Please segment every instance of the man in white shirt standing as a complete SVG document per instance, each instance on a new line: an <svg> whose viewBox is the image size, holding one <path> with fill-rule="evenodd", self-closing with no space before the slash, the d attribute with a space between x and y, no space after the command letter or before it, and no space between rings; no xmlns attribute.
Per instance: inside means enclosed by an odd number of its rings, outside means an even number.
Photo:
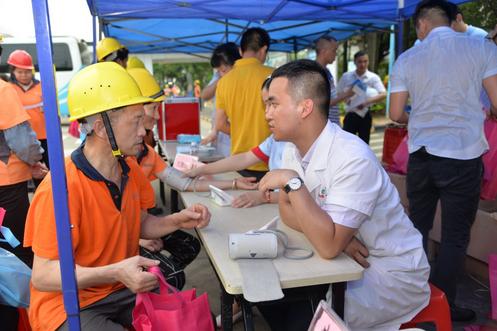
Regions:
<svg viewBox="0 0 497 331"><path fill-rule="evenodd" d="M321 36L316 42L315 48L316 52L316 60L326 71L330 85L330 91L331 95L328 120L340 126L339 103L350 98L354 94L350 88L345 92L337 96L337 89L335 85L335 81L333 75L327 67L327 65L331 65L335 61L338 47L338 42L333 36Z"/></svg>
<svg viewBox="0 0 497 331"><path fill-rule="evenodd" d="M383 331L398 330L401 324L409 321L429 303L429 267L422 245L422 237L404 212L398 193L381 165L369 147L357 137L344 131L328 120L328 108L330 96L326 72L318 63L308 60L299 60L287 64L273 71L265 117L276 140L289 141L283 155L282 169L271 171L261 180L259 190L268 193L272 189L280 189L279 206L281 220L288 226L304 234L321 257L328 259L337 257L344 251L365 267L369 266L360 280L348 282L345 297L345 322L352 331ZM294 303L279 302L258 306L273 331L280 330L305 330L293 328L304 316L298 313L291 313Z"/></svg>
<svg viewBox="0 0 497 331"><path fill-rule="evenodd" d="M369 62L369 57L365 52L359 51L354 56L354 62L356 66L356 70L344 73L338 83L337 90L338 94L345 93L357 84L361 82L365 89L363 93L357 94L348 101L346 108L346 115L344 121L343 129L353 134L358 134L362 140L369 144L370 134L372 123L372 118L368 107L386 98L386 90L379 76L368 70ZM354 102L358 100L359 103Z"/></svg>
<svg viewBox="0 0 497 331"><path fill-rule="evenodd" d="M468 36L480 37L483 38L487 36L488 32L481 28L470 25L464 22L462 10L461 12L460 8L456 4L450 3L453 8L453 15L452 20L450 25L454 31L466 34Z"/></svg>
<svg viewBox="0 0 497 331"><path fill-rule="evenodd" d="M489 148L483 132L484 113L478 103L482 84L491 99L491 114L497 115L497 46L490 41L480 38L472 38L452 30L449 25L451 5L445 0L425 0L418 4L414 17L418 38L423 42L402 54L395 63L391 77L390 118L397 122L408 123L409 137L409 158L407 178L407 189L410 217L423 236L425 249L428 238L428 234L432 226L438 200L442 203L442 236L439 254L430 280L445 292L450 303L452 319L456 321L467 321L475 318L475 312L455 305L457 277L463 272L465 256L470 237L470 232L478 206L481 180L483 171L481 155ZM410 96L412 108L410 115L403 110Z"/></svg>

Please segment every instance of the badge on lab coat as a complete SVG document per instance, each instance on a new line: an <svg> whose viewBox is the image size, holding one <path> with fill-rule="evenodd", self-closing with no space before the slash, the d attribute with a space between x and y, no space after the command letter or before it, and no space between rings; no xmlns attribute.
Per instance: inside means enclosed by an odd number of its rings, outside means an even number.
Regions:
<svg viewBox="0 0 497 331"><path fill-rule="evenodd" d="M320 207L324 206L326 202L327 198L327 188L325 187L321 187L318 192L318 202Z"/></svg>

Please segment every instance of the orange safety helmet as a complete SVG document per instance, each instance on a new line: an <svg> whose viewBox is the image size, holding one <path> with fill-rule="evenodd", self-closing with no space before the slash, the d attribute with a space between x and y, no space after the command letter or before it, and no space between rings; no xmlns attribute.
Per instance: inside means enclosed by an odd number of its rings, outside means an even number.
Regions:
<svg viewBox="0 0 497 331"><path fill-rule="evenodd" d="M34 69L32 58L30 54L23 50L14 50L9 56L7 63L12 66L22 69Z"/></svg>

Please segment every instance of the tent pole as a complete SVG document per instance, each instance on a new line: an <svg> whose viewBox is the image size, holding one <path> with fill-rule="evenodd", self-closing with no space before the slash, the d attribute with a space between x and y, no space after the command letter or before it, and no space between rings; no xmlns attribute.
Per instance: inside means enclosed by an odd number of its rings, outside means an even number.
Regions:
<svg viewBox="0 0 497 331"><path fill-rule="evenodd" d="M298 47L297 46L297 40L295 36L293 39L293 46L294 60L297 60Z"/></svg>
<svg viewBox="0 0 497 331"><path fill-rule="evenodd" d="M343 70L342 74L348 71L348 40L345 40L343 44L343 63L342 61L343 66Z"/></svg>
<svg viewBox="0 0 497 331"><path fill-rule="evenodd" d="M226 43L229 42L229 30L228 19L225 19L225 37Z"/></svg>
<svg viewBox="0 0 497 331"><path fill-rule="evenodd" d="M388 75L388 85L387 89L386 110L386 116L388 119L389 115L390 100L391 80L391 75L393 64L395 60L395 26L393 25L392 24L391 28L389 44L389 54Z"/></svg>
<svg viewBox="0 0 497 331"><path fill-rule="evenodd" d="M404 10L404 0L398 0L398 12L397 33L397 56L398 56L403 52L404 48L404 21L405 19L403 14Z"/></svg>
<svg viewBox="0 0 497 331"><path fill-rule="evenodd" d="M92 33L93 40L92 44L93 48L93 63L96 63L97 61L96 48L97 35L96 28L97 21L96 23L97 18L96 15L92 15L92 29L93 35Z"/></svg>
<svg viewBox="0 0 497 331"><path fill-rule="evenodd" d="M72 244L67 195L67 188L60 120L58 113L58 107L52 55L52 48L49 15L47 0L32 0L32 4L36 38L36 43L41 80L46 122L48 143L50 147L49 152L50 169L53 194L58 250L60 261L63 299L70 331L80 331L78 292L75 276L75 269Z"/></svg>

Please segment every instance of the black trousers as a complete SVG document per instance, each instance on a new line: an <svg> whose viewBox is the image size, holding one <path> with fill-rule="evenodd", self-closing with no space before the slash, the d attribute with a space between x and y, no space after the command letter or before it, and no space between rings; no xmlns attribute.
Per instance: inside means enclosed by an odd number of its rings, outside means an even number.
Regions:
<svg viewBox="0 0 497 331"><path fill-rule="evenodd" d="M166 256L159 252L153 252L140 246L140 255L152 259L159 260L160 262L159 267L167 282L171 285L181 290L185 283L185 277L184 268L196 258L201 248L200 241L193 236L183 231L178 230L161 238L163 242L163 249L167 251L170 255Z"/></svg>
<svg viewBox="0 0 497 331"><path fill-rule="evenodd" d="M270 327L272 331L307 331L320 300L325 300L326 294L329 288L329 284L320 285L287 289L283 289L284 298L279 300L274 301L257 303L256 305L259 310Z"/></svg>
<svg viewBox="0 0 497 331"><path fill-rule="evenodd" d="M1 242L0 247L12 252L31 268L33 261L33 254L31 249L22 247L26 216L28 211L29 205L27 182L23 182L5 186L0 186L0 207L4 208L6 212L3 225L9 228L21 243L18 247L13 248L7 243ZM7 331L13 331L17 330L18 318L17 308L8 306L0 305L0 317L1 325L0 329Z"/></svg>
<svg viewBox="0 0 497 331"><path fill-rule="evenodd" d="M457 281L464 269L464 262L470 238L470 231L475 218L478 206L483 168L481 157L469 160L460 160L440 157L429 154L422 148L409 156L407 176L407 194L409 202L409 215L415 226L423 236L423 244L426 250L428 238L428 233L432 228L438 200L440 200L442 213L441 217L442 227L440 250L435 266L432 270L431 282L445 292L451 305L455 302Z"/></svg>
<svg viewBox="0 0 497 331"><path fill-rule="evenodd" d="M42 155L41 163L42 162L46 164L47 168L50 168L49 162L48 151L48 146L47 141L46 139L43 139L39 140L44 151ZM42 180L43 179L33 179L33 183L34 182L36 188L39 186Z"/></svg>
<svg viewBox="0 0 497 331"><path fill-rule="evenodd" d="M355 135L357 134L363 141L369 144L371 128L372 126L372 118L370 112L368 111L364 118L358 115L354 112L350 112L345 115L343 129L346 131L351 133Z"/></svg>

